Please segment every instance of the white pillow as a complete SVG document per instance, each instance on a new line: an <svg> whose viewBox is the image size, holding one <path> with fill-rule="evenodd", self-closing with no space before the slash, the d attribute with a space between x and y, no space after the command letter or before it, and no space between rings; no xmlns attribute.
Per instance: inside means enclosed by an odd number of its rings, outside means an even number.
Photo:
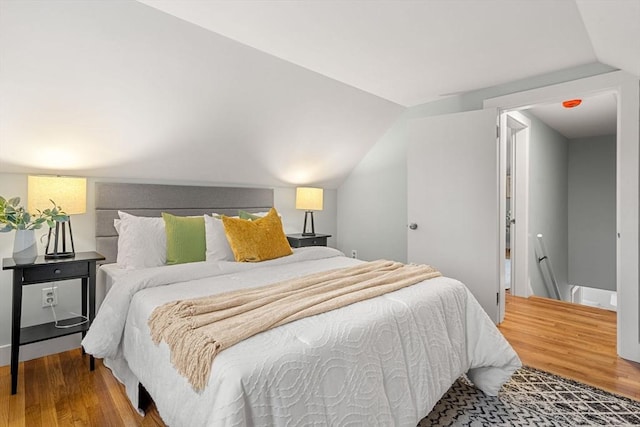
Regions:
<svg viewBox="0 0 640 427"><path fill-rule="evenodd" d="M118 243L117 263L127 269L134 269L160 266L166 264L166 235L164 221L162 217L140 217L129 214L125 212L119 211L118 214L121 220L114 220L114 225L119 234Z"/></svg>
<svg viewBox="0 0 640 427"><path fill-rule="evenodd" d="M221 260L231 261L235 260L233 253L227 239L222 221L214 216L216 215L212 216L204 215L206 240L206 261L223 261Z"/></svg>

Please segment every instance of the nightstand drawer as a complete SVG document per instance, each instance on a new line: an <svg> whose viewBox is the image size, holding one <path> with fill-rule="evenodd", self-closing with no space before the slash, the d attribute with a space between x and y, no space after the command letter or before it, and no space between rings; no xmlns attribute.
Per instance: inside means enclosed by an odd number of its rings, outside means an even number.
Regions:
<svg viewBox="0 0 640 427"><path fill-rule="evenodd" d="M58 280L68 278L73 278L81 276L88 276L89 272L89 264L85 262L80 263L71 263L46 265L38 267L24 269L23 278L24 282L46 282L54 280Z"/></svg>
<svg viewBox="0 0 640 427"><path fill-rule="evenodd" d="M312 246L327 246L327 238L332 236L325 234L317 234L314 236L304 236L301 234L290 234L286 236L291 247L296 248Z"/></svg>
<svg viewBox="0 0 640 427"><path fill-rule="evenodd" d="M304 239L298 241L300 246L300 247L313 246L326 246L327 244L327 238L325 237L316 237L312 238Z"/></svg>

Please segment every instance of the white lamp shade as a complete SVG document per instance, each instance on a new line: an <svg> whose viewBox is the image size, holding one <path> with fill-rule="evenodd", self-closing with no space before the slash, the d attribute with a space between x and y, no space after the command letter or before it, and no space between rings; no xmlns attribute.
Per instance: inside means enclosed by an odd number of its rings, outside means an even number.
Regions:
<svg viewBox="0 0 640 427"><path fill-rule="evenodd" d="M86 178L72 177L46 176L28 176L28 198L27 209L29 213L34 213L38 210L42 211L53 207L52 200L68 215L75 214L81 214L86 212Z"/></svg>
<svg viewBox="0 0 640 427"><path fill-rule="evenodd" d="M309 210L323 210L323 188L301 187L296 188L296 209Z"/></svg>

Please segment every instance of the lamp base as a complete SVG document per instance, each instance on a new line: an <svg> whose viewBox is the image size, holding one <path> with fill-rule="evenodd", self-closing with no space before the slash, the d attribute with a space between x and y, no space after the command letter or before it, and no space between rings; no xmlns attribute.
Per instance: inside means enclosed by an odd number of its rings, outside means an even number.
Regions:
<svg viewBox="0 0 640 427"><path fill-rule="evenodd" d="M60 259L71 258L75 257L75 252L63 252L61 253L53 253L45 254L44 257L46 259Z"/></svg>
<svg viewBox="0 0 640 427"><path fill-rule="evenodd" d="M313 211L305 211L304 223L303 228L302 236L315 236L314 222ZM308 225L307 219L309 215L310 217L311 232L307 231L307 223Z"/></svg>
<svg viewBox="0 0 640 427"><path fill-rule="evenodd" d="M47 259L60 259L71 258L75 256L75 250L70 219L69 217L65 222L55 222L55 231L50 226L48 234L44 258ZM71 251L67 251L67 237L68 237L71 249ZM67 225L68 223L68 234L66 231ZM52 243L52 234L54 234L54 238ZM51 251L50 248L51 244L53 246Z"/></svg>

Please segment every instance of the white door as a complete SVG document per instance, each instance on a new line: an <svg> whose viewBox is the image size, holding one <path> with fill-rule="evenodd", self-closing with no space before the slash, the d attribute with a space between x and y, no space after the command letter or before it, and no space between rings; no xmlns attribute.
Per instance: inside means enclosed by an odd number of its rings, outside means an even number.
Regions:
<svg viewBox="0 0 640 427"><path fill-rule="evenodd" d="M511 169L510 173L511 181L511 217L513 222L510 226L511 295L526 297L530 296L529 271L529 250L528 245L529 209L528 205L529 191L529 148L530 120L522 114L516 111L510 111L501 115L501 137L511 135L510 140L506 138L500 144L511 144ZM504 304L501 300L501 312L504 313Z"/></svg>
<svg viewBox="0 0 640 427"><path fill-rule="evenodd" d="M500 177L498 170L497 109L487 109L476 111L411 120L409 127L408 166L408 262L429 264L439 269L444 275L460 280L470 289L492 320L499 322L498 298L500 294L499 267L499 250L501 245L504 253L505 223L502 219L502 230L499 229L499 193Z"/></svg>

